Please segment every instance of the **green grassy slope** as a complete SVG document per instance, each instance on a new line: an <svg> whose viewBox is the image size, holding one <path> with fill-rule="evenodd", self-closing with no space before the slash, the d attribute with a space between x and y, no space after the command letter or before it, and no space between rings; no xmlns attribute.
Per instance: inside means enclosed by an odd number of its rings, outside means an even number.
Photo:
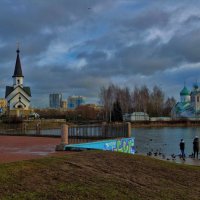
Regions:
<svg viewBox="0 0 200 200"><path fill-rule="evenodd" d="M200 199L200 188L199 184L200 178L200 168L192 166L185 166L166 162L142 156L108 152L88 151L90 152L80 152L59 157L44 158L42 159L4 164L0 164L0 199L60 199L85 199L104 199L108 200L127 199L176 199Z"/></svg>

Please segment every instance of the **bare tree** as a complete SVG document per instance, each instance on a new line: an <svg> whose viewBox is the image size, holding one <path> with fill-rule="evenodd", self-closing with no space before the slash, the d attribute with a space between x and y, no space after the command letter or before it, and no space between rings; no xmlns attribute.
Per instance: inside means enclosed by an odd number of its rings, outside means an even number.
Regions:
<svg viewBox="0 0 200 200"><path fill-rule="evenodd" d="M143 85L140 90L140 97L141 111L146 112L148 111L149 101L150 96L149 94L149 90L146 85Z"/></svg>
<svg viewBox="0 0 200 200"><path fill-rule="evenodd" d="M117 88L117 93L116 95L121 107L123 115L125 113L128 113L131 108L131 97L130 92L128 87L124 87L126 88Z"/></svg>
<svg viewBox="0 0 200 200"><path fill-rule="evenodd" d="M140 94L139 89L136 85L131 95L132 102L132 106L133 110L137 112L138 111L140 111L140 96L139 92Z"/></svg>
<svg viewBox="0 0 200 200"><path fill-rule="evenodd" d="M150 112L152 116L161 116L163 112L164 104L164 93L160 87L156 86L154 86L153 90L150 96Z"/></svg>
<svg viewBox="0 0 200 200"><path fill-rule="evenodd" d="M175 101L174 97L169 98L169 96L165 102L164 107L164 108L163 112L164 116L170 116L171 111L173 107L176 103L176 99Z"/></svg>
<svg viewBox="0 0 200 200"><path fill-rule="evenodd" d="M158 86L154 86L152 91L150 91L148 87L144 85L139 88L136 85L134 89L130 94L129 87L121 88L117 85L111 84L106 88L107 87L102 87L100 91L100 100L102 104L104 107L106 118L106 120L111 120L111 113L113 106L114 102L119 101L121 107L122 113L123 114L133 111L138 112L146 112L151 116L161 116L162 114L169 113L169 111L172 107L172 103L173 105L175 101L174 97L168 98L165 103L165 97L164 93L160 87Z"/></svg>
<svg viewBox="0 0 200 200"><path fill-rule="evenodd" d="M108 111L109 109L107 95L107 90L104 86L100 88L99 99L100 97L100 104L103 105L105 113L104 119L106 119L107 121L108 117Z"/></svg>
<svg viewBox="0 0 200 200"><path fill-rule="evenodd" d="M100 90L100 95L99 93L100 99L100 101L104 107L106 115L106 120L112 121L111 120L111 114L114 101L115 103L116 95L116 86L112 84L111 84L107 87L109 88L102 87Z"/></svg>
<svg viewBox="0 0 200 200"><path fill-rule="evenodd" d="M147 112L148 108L149 100L149 90L146 85L143 85L141 88L135 87L133 92L132 93L132 106L134 111L141 112Z"/></svg>

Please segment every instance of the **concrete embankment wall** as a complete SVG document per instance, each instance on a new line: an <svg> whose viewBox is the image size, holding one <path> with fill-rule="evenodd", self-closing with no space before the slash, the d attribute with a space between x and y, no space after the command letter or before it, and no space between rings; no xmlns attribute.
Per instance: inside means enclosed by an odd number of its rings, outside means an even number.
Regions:
<svg viewBox="0 0 200 200"><path fill-rule="evenodd" d="M60 129L63 124L66 124L66 122L64 119L40 119L36 120L25 120L21 123L5 123L1 121L0 122L0 130L5 129L13 129L18 128L30 130L34 130L38 128L38 124L40 129ZM184 120L171 120L169 121L141 121L131 122L131 126L132 128L143 127L191 127L200 126L200 121L196 121L194 120L190 121ZM69 126L70 124L67 121L67 123Z"/></svg>
<svg viewBox="0 0 200 200"><path fill-rule="evenodd" d="M147 127L191 127L200 126L200 121L198 120L194 121L196 120L188 121L190 120L172 120L168 121L143 121L131 122L131 126L132 128Z"/></svg>

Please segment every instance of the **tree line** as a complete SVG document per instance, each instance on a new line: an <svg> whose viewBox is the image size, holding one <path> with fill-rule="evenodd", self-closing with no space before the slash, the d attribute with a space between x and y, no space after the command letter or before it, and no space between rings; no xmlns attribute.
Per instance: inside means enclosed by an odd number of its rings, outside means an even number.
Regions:
<svg viewBox="0 0 200 200"><path fill-rule="evenodd" d="M101 88L99 93L100 103L103 105L105 114L104 119L109 121L120 121L119 119L121 119L123 114L127 113L138 112L144 112L148 113L150 117L169 116L172 108L176 103L176 101L174 97L166 97L166 96L163 90L159 86L155 85L151 91L146 85L140 86L142 87L135 86L133 90L132 91L127 87L122 88L114 84L111 84L107 87L103 87ZM115 120L117 114L122 116L118 116L118 120Z"/></svg>

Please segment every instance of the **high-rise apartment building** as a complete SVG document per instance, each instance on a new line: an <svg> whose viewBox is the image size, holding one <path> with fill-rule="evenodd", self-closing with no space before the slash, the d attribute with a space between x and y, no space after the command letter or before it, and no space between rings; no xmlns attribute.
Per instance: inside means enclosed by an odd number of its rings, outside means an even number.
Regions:
<svg viewBox="0 0 200 200"><path fill-rule="evenodd" d="M66 109L67 109L67 101L62 100L64 101L61 102L61 108Z"/></svg>
<svg viewBox="0 0 200 200"><path fill-rule="evenodd" d="M50 94L49 97L49 104L50 108L61 108L62 102L62 94L54 93L52 94Z"/></svg>
<svg viewBox="0 0 200 200"><path fill-rule="evenodd" d="M68 103L68 107L67 105L68 109L74 109L80 106L81 105L85 104L85 97L81 96L69 96L67 101Z"/></svg>

